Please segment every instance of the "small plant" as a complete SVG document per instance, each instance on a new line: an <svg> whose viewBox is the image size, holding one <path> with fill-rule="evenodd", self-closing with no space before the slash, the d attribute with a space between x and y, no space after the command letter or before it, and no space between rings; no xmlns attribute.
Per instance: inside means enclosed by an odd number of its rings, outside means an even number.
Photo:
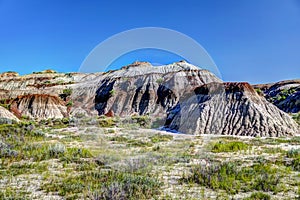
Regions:
<svg viewBox="0 0 300 200"><path fill-rule="evenodd" d="M287 157L290 158L296 158L300 156L300 149L293 149L289 150L286 154Z"/></svg>
<svg viewBox="0 0 300 200"><path fill-rule="evenodd" d="M30 119L29 116L25 115L22 115L21 118L23 120L29 120Z"/></svg>
<svg viewBox="0 0 300 200"><path fill-rule="evenodd" d="M300 126L300 111L299 113L292 115L292 117Z"/></svg>
<svg viewBox="0 0 300 200"><path fill-rule="evenodd" d="M163 81L163 78L158 78L156 81L159 85L163 83L164 79Z"/></svg>
<svg viewBox="0 0 300 200"><path fill-rule="evenodd" d="M73 101L70 100L66 105L68 107L72 107L73 105Z"/></svg>
<svg viewBox="0 0 300 200"><path fill-rule="evenodd" d="M114 96L116 92L114 91L116 90L112 90L110 91L109 92L110 96Z"/></svg>
<svg viewBox="0 0 300 200"><path fill-rule="evenodd" d="M147 115L140 116L138 115L134 115L136 116L132 116L131 119L132 119L134 123L136 123L141 127L147 128L151 127L151 118Z"/></svg>
<svg viewBox="0 0 300 200"><path fill-rule="evenodd" d="M109 117L110 118L106 117L102 117L104 118L100 118L99 121L99 126L102 127L108 128L115 127L117 123L116 119Z"/></svg>
<svg viewBox="0 0 300 200"><path fill-rule="evenodd" d="M67 99L67 97L71 96L73 91L71 88L68 88L63 90L62 94L59 95L61 99L63 99L65 102Z"/></svg>
<svg viewBox="0 0 300 200"><path fill-rule="evenodd" d="M62 144L59 143L49 146L48 151L51 158L57 158L64 154L66 150L66 147Z"/></svg>
<svg viewBox="0 0 300 200"><path fill-rule="evenodd" d="M169 142L167 141L173 140L173 136L171 135L155 134L157 135L155 135L151 137L151 141L154 143L165 142Z"/></svg>
<svg viewBox="0 0 300 200"><path fill-rule="evenodd" d="M262 96L263 95L263 91L259 88L258 88L256 89L255 89L258 95Z"/></svg>

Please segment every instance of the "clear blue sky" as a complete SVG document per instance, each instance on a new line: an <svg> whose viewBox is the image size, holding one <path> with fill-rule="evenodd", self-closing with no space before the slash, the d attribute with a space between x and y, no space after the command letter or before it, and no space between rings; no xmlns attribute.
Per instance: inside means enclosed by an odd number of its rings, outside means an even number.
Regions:
<svg viewBox="0 0 300 200"><path fill-rule="evenodd" d="M209 53L217 65L225 81L247 81L251 83L272 82L285 79L300 78L300 0L182 0L161 0L143 1L125 0L121 1L109 0L28 0L24 1L18 0L0 0L0 71L6 71L10 70L17 71L23 74L50 68L60 71L78 71L83 60L94 47L102 41L113 35L126 30L139 27L162 27L172 29L184 33L199 42Z"/></svg>

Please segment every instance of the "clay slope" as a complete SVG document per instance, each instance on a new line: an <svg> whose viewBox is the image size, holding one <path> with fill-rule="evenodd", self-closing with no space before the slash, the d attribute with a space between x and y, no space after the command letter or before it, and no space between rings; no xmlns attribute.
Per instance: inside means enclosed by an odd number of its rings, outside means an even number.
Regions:
<svg viewBox="0 0 300 200"><path fill-rule="evenodd" d="M11 104L11 111L16 115L22 116L26 116L30 118L42 119L53 118L63 118L68 116L67 109L62 100L58 97L49 95L39 94L30 94L32 95L28 95L20 96L14 99Z"/></svg>
<svg viewBox="0 0 300 200"><path fill-rule="evenodd" d="M298 134L299 128L295 121L287 114L278 109L264 98L258 95L254 89L247 83L211 83L195 88L193 92L181 99L180 103L169 112L166 124L166 128L189 134L215 134L230 135L253 136L284 136Z"/></svg>
<svg viewBox="0 0 300 200"><path fill-rule="evenodd" d="M254 85L255 89L260 89L267 100L275 105L280 109L286 112L291 113L295 113L300 112L300 79L296 80L291 80L281 81L276 83L266 84L262 84Z"/></svg>
<svg viewBox="0 0 300 200"><path fill-rule="evenodd" d="M6 109L4 107L0 106L0 119L5 119L19 121L17 117Z"/></svg>
<svg viewBox="0 0 300 200"><path fill-rule="evenodd" d="M102 78L102 73L87 74L77 73L55 73L51 70L47 70L39 73L30 74L21 76L15 73L4 73L0 74L0 100L12 100L18 98L18 102L23 97L27 98L27 95L34 95L38 94L41 95L60 96L65 89L71 89L72 93L70 97L68 97L68 102L64 102L64 104L68 103L69 101L73 101L73 106L69 107L71 114L75 114L79 112L88 115L97 115L94 106L94 100L99 81L94 81ZM44 117L50 118L54 116L48 111L39 111L40 113L44 112L44 114L50 113L50 115ZM38 112L32 112L32 118L39 118ZM14 111L18 114L21 115L18 111ZM36 117L35 114L38 114Z"/></svg>
<svg viewBox="0 0 300 200"><path fill-rule="evenodd" d="M162 117L166 115L166 111L170 109L176 105L183 94L193 88L210 82L221 82L221 80L207 70L202 70L199 68L185 62L179 62L164 66L154 67L151 64L143 62L144 63L137 63L124 67L120 70L111 72L105 75L98 88L95 99L95 107L100 115L108 113L108 112L123 116L134 114L158 116Z"/></svg>

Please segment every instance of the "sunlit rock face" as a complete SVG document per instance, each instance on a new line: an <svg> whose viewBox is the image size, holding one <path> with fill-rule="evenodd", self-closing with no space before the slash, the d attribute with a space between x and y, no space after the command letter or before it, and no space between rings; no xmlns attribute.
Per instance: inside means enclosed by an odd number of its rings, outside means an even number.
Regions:
<svg viewBox="0 0 300 200"><path fill-rule="evenodd" d="M124 116L134 114L144 115L148 114L154 116L165 116L167 111L176 105L182 95L196 87L211 82L220 82L222 81L210 72L199 68L185 62L179 62L168 65L160 66L155 67L148 63L143 62L141 63L135 63L104 75L100 83L95 99L95 107L100 115L112 111L117 115Z"/></svg>
<svg viewBox="0 0 300 200"><path fill-rule="evenodd" d="M1 108L2 115L10 119L16 120L24 115L33 119L60 118L79 115L92 116L102 115L111 116L150 115L153 119L158 117L165 121L165 129L191 134L215 134L261 136L274 136L293 135L297 133L299 129L298 125L288 115L277 108L287 112L299 112L299 90L300 80L286 81L273 84L256 85L255 88L263 91L260 95L247 83L223 83L220 79L210 72L183 61L171 64L155 67L146 62L136 62L117 70L95 73L59 73L49 70L21 76L14 72L8 72L0 75L0 100L5 103L9 110ZM65 90L71 91L67 96L63 96ZM279 99L278 95L284 96ZM275 106L267 101L273 102Z"/></svg>
<svg viewBox="0 0 300 200"><path fill-rule="evenodd" d="M11 104L11 109L14 113L15 115L24 116L31 118L41 119L54 118L61 118L68 117L67 107L65 106L63 101L59 98L55 96L48 95L42 94L31 94L33 95L28 95L20 96L14 99Z"/></svg>
<svg viewBox="0 0 300 200"><path fill-rule="evenodd" d="M299 132L299 127L295 121L287 114L280 110L275 106L267 101L264 97L260 96L248 83L211 83L200 86L194 89L193 93L187 94L181 98L179 103L169 112L165 126L165 128L191 134L207 134L251 136L284 136L293 135Z"/></svg>

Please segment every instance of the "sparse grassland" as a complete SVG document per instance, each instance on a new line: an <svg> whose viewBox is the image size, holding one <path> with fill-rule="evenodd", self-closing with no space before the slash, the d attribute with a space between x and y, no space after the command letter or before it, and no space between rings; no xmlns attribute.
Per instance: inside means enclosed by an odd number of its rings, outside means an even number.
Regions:
<svg viewBox="0 0 300 200"><path fill-rule="evenodd" d="M144 128L151 126L151 121L145 116L126 119L110 118L103 117L72 119L51 119L38 122L26 120L17 124L0 125L0 199L145 199L267 199L299 199L300 183L300 137L284 138L257 138L198 136L175 134Z"/></svg>

